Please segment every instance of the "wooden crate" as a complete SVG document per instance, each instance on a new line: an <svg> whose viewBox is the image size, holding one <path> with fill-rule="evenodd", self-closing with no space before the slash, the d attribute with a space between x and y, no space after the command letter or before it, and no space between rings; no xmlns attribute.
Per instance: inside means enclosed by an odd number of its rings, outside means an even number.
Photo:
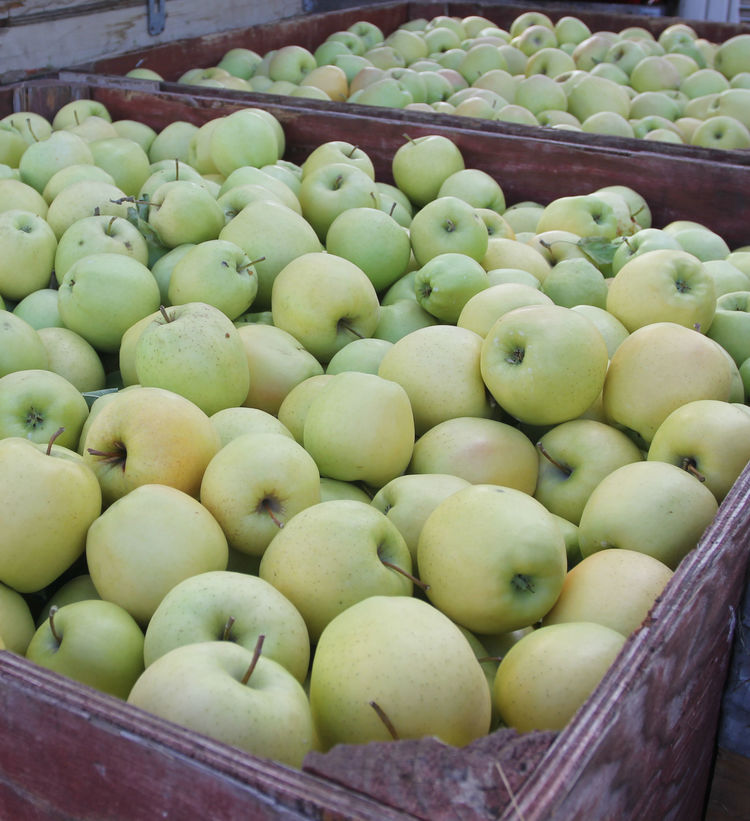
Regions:
<svg viewBox="0 0 750 821"><path fill-rule="evenodd" d="M530 821L702 819L713 761L720 708L738 609L750 554L750 465L738 480L697 547L683 561L642 627L632 635L600 685L563 732L520 735L504 729L459 750L428 739L336 748L325 754L309 753L301 772L257 758L182 729L40 668L7 652L0 653L0 817L12 819L101 819L135 821L157 817L229 819L405 819L481 821L487 818ZM750 227L742 212L750 166L727 167L706 157L699 162L668 154L632 156L616 147L601 151L544 137L536 139L440 126L439 130L455 138L468 163L492 173L510 193L509 200L552 196L620 181L652 198L657 223L676 217L699 217L736 244L750 241ZM115 83L90 84L42 80L0 88L0 116L15 110L32 110L48 116L69 99L88 97L103 102L115 118L132 117L159 128L178 118L200 123L245 104L230 97L154 92ZM284 124L291 158L301 159L323 140L344 137L355 141L372 156L379 178L388 180L390 157L403 140L404 123L395 115L358 116L325 106L300 110L280 101L267 106ZM433 121L408 125L420 133L436 131Z"/></svg>

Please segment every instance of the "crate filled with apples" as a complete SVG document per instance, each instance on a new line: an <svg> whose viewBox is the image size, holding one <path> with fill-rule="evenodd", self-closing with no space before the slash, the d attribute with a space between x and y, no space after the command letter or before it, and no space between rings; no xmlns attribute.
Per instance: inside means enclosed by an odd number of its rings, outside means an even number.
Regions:
<svg viewBox="0 0 750 821"><path fill-rule="evenodd" d="M553 817L578 817L594 805L617 817L648 817L700 805L706 791L732 626L726 614L739 602L747 559L750 434L749 248L739 223L684 195L727 172L721 163L664 160L657 181L643 160L479 133L404 130L398 119L300 113L292 107L217 106L215 99L41 80L15 87L0 125L0 144L18 150L0 178L0 484L4 501L0 550L0 668L4 775L15 807L34 795L71 814L98 803L110 817L147 817L145 807L118 808L135 783L65 792L25 768L28 757L71 747L92 767L122 768L146 779L138 758L149 756L177 785L200 784L195 803L218 790L229 806L279 801L287 813L340 813L340 817ZM539 162L555 150L580 191ZM167 810L174 795L145 791L143 801ZM658 765L669 776L655 786L647 774ZM665 187L665 173L693 174Z"/></svg>
<svg viewBox="0 0 750 821"><path fill-rule="evenodd" d="M304 106L324 104L388 107L405 113L449 116L464 126L542 128L567 139L655 142L657 150L674 145L730 151L750 149L750 29L744 26L624 14L504 5L451 4L365 6L301 17L101 58L79 68L87 72L190 85L248 96L255 100L282 95Z"/></svg>

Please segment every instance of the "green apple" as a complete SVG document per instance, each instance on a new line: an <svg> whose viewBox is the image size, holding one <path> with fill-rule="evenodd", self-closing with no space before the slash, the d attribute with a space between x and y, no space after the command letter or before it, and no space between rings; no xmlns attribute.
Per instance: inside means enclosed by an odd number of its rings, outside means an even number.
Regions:
<svg viewBox="0 0 750 821"><path fill-rule="evenodd" d="M644 252L634 256L622 266L610 283L606 299L606 309L624 324L630 332L649 324L657 322L671 322L691 328L697 328L704 333L709 330L716 308L716 295L713 280L705 271L700 260L686 251L670 249L663 249Z"/></svg>
<svg viewBox="0 0 750 821"><path fill-rule="evenodd" d="M750 286L750 279L746 274L727 259L723 260L710 260L703 263L704 269L713 280L717 301L718 310L718 299L728 293L747 290Z"/></svg>
<svg viewBox="0 0 750 821"><path fill-rule="evenodd" d="M219 435L221 446L225 445L239 436L250 433L277 433L293 439L293 435L283 423L275 416L265 411L255 408L241 407L225 408L213 414L210 418L211 423Z"/></svg>
<svg viewBox="0 0 750 821"><path fill-rule="evenodd" d="M385 46L391 46L396 52L402 56L407 65L426 57L428 53L428 46L424 38L417 33L403 28L398 28L383 40Z"/></svg>
<svg viewBox="0 0 750 821"><path fill-rule="evenodd" d="M619 224L616 213L611 205L595 195L573 195L556 198L547 205L540 216L536 228L537 234L553 230L561 230L568 231L582 237L600 237L611 240L617 236Z"/></svg>
<svg viewBox="0 0 750 821"><path fill-rule="evenodd" d="M366 503L344 499L321 502L298 513L279 531L266 549L260 564L260 577L274 586L299 610L307 625L311 642L316 643L327 624L338 615L356 603L372 596L410 596L412 592L411 559L408 548L398 529L383 513Z"/></svg>
<svg viewBox="0 0 750 821"><path fill-rule="evenodd" d="M316 232L321 242L325 241L329 227L337 216L346 210L353 208L368 208L379 209L379 193L376 185L367 173L349 163L328 163L304 174L299 193L299 200L303 215Z"/></svg>
<svg viewBox="0 0 750 821"><path fill-rule="evenodd" d="M690 144L701 147L728 150L736 150L750 148L750 130L741 122L732 116L724 115L715 115L705 120L696 127L691 136Z"/></svg>
<svg viewBox="0 0 750 821"><path fill-rule="evenodd" d="M95 165L105 170L113 177L115 184L129 196L137 195L143 183L149 175L150 160L146 151L140 144L129 138L120 136L115 136L107 138L97 139L89 143Z"/></svg>
<svg viewBox="0 0 750 821"><path fill-rule="evenodd" d="M0 440L0 484L7 509L14 512L4 523L2 544L0 548L0 582L23 594L40 590L53 582L83 554L87 530L101 512L102 496L95 476L75 452L59 445L38 445L23 438L11 436Z"/></svg>
<svg viewBox="0 0 750 821"><path fill-rule="evenodd" d="M280 271L293 260L305 254L322 251L322 245L313 227L299 214L287 206L269 201L258 201L249 204L220 231L219 239L231 241L243 249L250 259L256 261L254 266L258 276L258 292L252 305L255 310L268 310L271 306L271 297L274 280Z"/></svg>
<svg viewBox="0 0 750 821"><path fill-rule="evenodd" d="M697 400L678 407L667 416L656 431L649 447L648 459L669 463L688 471L707 487L721 503L750 459L750 420L747 413L730 403L717 400Z"/></svg>
<svg viewBox="0 0 750 821"><path fill-rule="evenodd" d="M631 39L621 38L610 47L604 56L605 61L618 67L629 76L634 67L643 59L647 56L647 52L643 49L637 40Z"/></svg>
<svg viewBox="0 0 750 821"><path fill-rule="evenodd" d="M748 44L750 44L750 34L742 33L733 36L721 43L715 53L713 64L715 69L731 80L736 75L740 73L750 71L750 60L748 56Z"/></svg>
<svg viewBox="0 0 750 821"><path fill-rule="evenodd" d="M137 200L151 200L155 191L164 183L180 180L194 182L210 190L206 180L195 168L180 160L163 160L150 164L151 172L144 182L139 190Z"/></svg>
<svg viewBox="0 0 750 821"><path fill-rule="evenodd" d="M487 334L482 345L480 365L483 380L499 405L519 421L536 425L555 424L577 417L591 406L601 391L607 370L608 354L603 337L589 320L568 308L555 305L531 305L516 309L500 317Z"/></svg>
<svg viewBox="0 0 750 821"><path fill-rule="evenodd" d="M354 340L346 345L333 356L326 367L326 373L333 374L349 371L357 371L367 373L377 374L381 362L386 353L392 346L392 342L377 338L364 338Z"/></svg>
<svg viewBox="0 0 750 821"><path fill-rule="evenodd" d="M5 649L23 656L35 631L35 624L28 602L20 593L4 584L0 583L0 639L3 643Z"/></svg>
<svg viewBox="0 0 750 821"><path fill-rule="evenodd" d="M280 664L230 641L206 641L174 648L147 667L134 685L128 698L129 703L167 720L251 754L271 759L291 767L300 768L305 755L315 746L315 732L307 696L301 684Z"/></svg>
<svg viewBox="0 0 750 821"><path fill-rule="evenodd" d="M428 516L441 501L461 489L470 485L468 481L452 473L426 473L408 474L396 477L381 488L371 500L371 504L394 523L403 537L411 554L413 569L417 569L417 546L422 527Z"/></svg>
<svg viewBox="0 0 750 821"><path fill-rule="evenodd" d="M531 496L518 490L491 484L471 485L449 496L434 509L423 525L418 544L418 563L421 581L428 585L427 594L433 604L457 623L477 633L499 633L524 627L540 619L553 605L561 590L567 566L565 543L561 532L550 514Z"/></svg>
<svg viewBox="0 0 750 821"><path fill-rule="evenodd" d="M79 391L83 393L102 390L106 384L106 374L101 358L95 349L83 337L66 327L41 327L38 332L47 350L50 370L63 377Z"/></svg>
<svg viewBox="0 0 750 821"><path fill-rule="evenodd" d="M189 148L190 141L199 128L195 124L182 120L175 120L159 130L148 150L149 159L153 163L163 159L170 159L188 162Z"/></svg>
<svg viewBox="0 0 750 821"><path fill-rule="evenodd" d="M369 207L354 207L347 209L336 216L330 225L326 234L326 250L330 253L348 260L360 268L368 276L378 294L383 292L405 273L411 256L411 246L408 233L389 213Z"/></svg>
<svg viewBox="0 0 750 821"><path fill-rule="evenodd" d="M721 295L717 298L716 311L708 336L717 342L731 355L738 367L750 356L750 290L742 290Z"/></svg>
<svg viewBox="0 0 750 821"><path fill-rule="evenodd" d="M546 76L553 79L565 73L576 69L576 64L570 52L559 46L543 47L531 54L526 64L525 73L527 78L535 76Z"/></svg>
<svg viewBox="0 0 750 821"><path fill-rule="evenodd" d="M0 435L21 437L40 444L47 444L62 427L55 440L58 445L75 450L77 446L82 426L88 415L88 405L78 389L64 377L50 370L29 369L14 371L0 378Z"/></svg>
<svg viewBox="0 0 750 821"><path fill-rule="evenodd" d="M612 261L612 272L615 276L621 268L629 261L639 255L648 251L664 249L681 250L681 246L674 237L661 229L653 228L642 228L631 236L623 237L614 253Z"/></svg>
<svg viewBox="0 0 750 821"><path fill-rule="evenodd" d="M462 199L476 208L487 208L502 214L505 210L505 196L499 183L490 175L480 169L474 168L466 168L455 172L445 179L438 191L437 197L452 196Z"/></svg>
<svg viewBox="0 0 750 821"><path fill-rule="evenodd" d="M27 211L45 219L48 212L48 204L44 197L34 187L16 178L5 178L0 180L0 212L14 210Z"/></svg>
<svg viewBox="0 0 750 821"><path fill-rule="evenodd" d="M321 636L311 668L310 701L315 724L324 750L338 743L361 743L436 736L444 743L461 747L489 732L491 717L491 701L484 673L468 641L457 626L428 603L414 598L383 596L373 596L351 607L332 621Z"/></svg>
<svg viewBox="0 0 750 821"><path fill-rule="evenodd" d="M137 143L146 153L148 158L148 152L152 143L158 133L147 124L137 120L126 118L126 119L113 120L112 124L118 136L130 139Z"/></svg>
<svg viewBox="0 0 750 821"><path fill-rule="evenodd" d="M78 220L88 216L100 214L120 217L127 220L129 205L125 200L125 192L117 186L106 182L89 179L83 179L76 182L72 182L61 190L50 203L46 217L58 240L68 228Z"/></svg>
<svg viewBox="0 0 750 821"><path fill-rule="evenodd" d="M117 216L101 215L83 216L68 227L58 241L54 259L54 271L58 284L61 284L64 276L73 263L82 257L97 253L118 253L132 257L144 265L148 265L149 255L147 242L137 228L125 218Z"/></svg>
<svg viewBox="0 0 750 821"><path fill-rule="evenodd" d="M482 261L487 251L489 238L486 226L474 206L454 196L443 196L433 200L419 210L413 217L410 228L410 235L412 250L419 265L423 266L434 257L447 253L459 253L464 254L478 261Z"/></svg>
<svg viewBox="0 0 750 821"><path fill-rule="evenodd" d="M290 437L275 433L249 433L235 438L220 449L207 466L201 484L200 501L216 518L233 548L252 555L261 556L272 539L289 520L300 511L320 501L319 471L311 455Z"/></svg>
<svg viewBox="0 0 750 821"><path fill-rule="evenodd" d="M268 63L268 76L274 81L285 80L298 85L302 82L307 74L318 65L312 52L302 46L294 44L287 44L275 50Z"/></svg>
<svg viewBox="0 0 750 821"><path fill-rule="evenodd" d="M654 91L669 89L679 89L683 78L679 71L665 56L655 55L648 55L635 65L630 73L630 83L635 92Z"/></svg>
<svg viewBox="0 0 750 821"><path fill-rule="evenodd" d="M604 478L592 492L584 508L579 526L579 540L583 558L606 548L623 548L639 551L655 557L674 570L687 553L695 547L706 528L716 515L718 504L710 490L681 468L667 462L653 461L639 461L620 467Z"/></svg>
<svg viewBox="0 0 750 821"><path fill-rule="evenodd" d="M561 260L554 265L541 286L541 291L551 299L555 304L570 308L583 304L593 305L602 308L606 307L608 292L608 286L601 272L594 264L583 258L571 258Z"/></svg>
<svg viewBox="0 0 750 821"><path fill-rule="evenodd" d="M294 606L270 584L256 576L238 572L217 570L198 574L180 582L167 593L150 620L146 632L143 649L144 663L148 666L176 647L206 641L229 641L253 652L260 635L264 635L263 654L286 668L298 681L303 682L308 672L310 645L304 620Z"/></svg>
<svg viewBox="0 0 750 821"><path fill-rule="evenodd" d="M224 69L233 75L245 79L249 79L254 73L262 59L261 55L251 49L240 47L236 47L228 50L217 64L217 67Z"/></svg>
<svg viewBox="0 0 750 821"><path fill-rule="evenodd" d="M50 281L52 273L57 245L57 238L45 219L33 213L22 210L10 210L0 212L0 246L4 250L0 261L0 294L3 298L18 301L35 291L46 287Z"/></svg>
<svg viewBox="0 0 750 821"><path fill-rule="evenodd" d="M304 418L303 435L304 447L314 459L322 476L347 481L360 481L377 489L405 471L411 458L414 440L414 424L411 406L406 390L396 382L378 375L354 371L346 371L331 376L330 381L312 398Z"/></svg>
<svg viewBox="0 0 750 821"><path fill-rule="evenodd" d="M86 560L93 583L103 599L118 604L127 611L141 624L146 624L167 592L179 582L199 573L226 568L228 556L227 541L217 521L198 501L182 491L162 484L143 484L111 504L90 527L86 539Z"/></svg>
<svg viewBox="0 0 750 821"><path fill-rule="evenodd" d="M537 730L562 731L605 675L615 660L625 642L624 635L610 628L593 622L580 621L544 626L524 636L510 648L498 667L493 689L493 703L505 725L521 733Z"/></svg>
<svg viewBox="0 0 750 821"><path fill-rule="evenodd" d="M238 331L230 319L218 308L203 302L190 302L164 309L141 333L136 343L134 363L137 377L140 385L163 388L177 393L194 403L209 416L219 410L242 404L248 393L250 378L244 347Z"/></svg>
<svg viewBox="0 0 750 821"><path fill-rule="evenodd" d="M466 328L484 337L499 318L510 310L530 304L552 304L552 300L537 287L519 282L505 282L487 287L470 298L463 307L456 322L459 327Z"/></svg>
<svg viewBox="0 0 750 821"><path fill-rule="evenodd" d="M594 622L616 630L626 637L638 629L672 577L673 571L658 559L641 552L626 549L608 548L592 554L568 571L559 599L543 619L544 625L574 622Z"/></svg>
<svg viewBox="0 0 750 821"><path fill-rule="evenodd" d="M605 341L610 359L621 342L628 336L628 332L624 325L615 317L604 309L591 305L575 305L572 309L588 318L597 328L602 335Z"/></svg>
<svg viewBox="0 0 750 821"><path fill-rule="evenodd" d="M29 145L21 132L10 123L6 122L0 121L0 160L3 164L15 169L17 169L21 157Z"/></svg>
<svg viewBox="0 0 750 821"><path fill-rule="evenodd" d="M61 106L56 112L52 121L52 126L53 130L58 130L70 128L83 122L90 117L95 116L111 122L111 116L105 105L97 101L86 99L77 99Z"/></svg>
<svg viewBox="0 0 750 821"><path fill-rule="evenodd" d="M379 308L377 294L371 281L358 266L341 257L320 252L311 252L300 256L288 263L277 275L273 282L271 303L274 324L291 334L322 363L327 363L334 354L352 339L371 336L377 324Z"/></svg>
<svg viewBox="0 0 750 821"><path fill-rule="evenodd" d="M278 138L276 131L272 124L255 109L248 108L235 111L230 114L220 118L210 133L208 150L211 163L225 177L237 168L247 165L258 167L275 162L280 156Z"/></svg>
<svg viewBox="0 0 750 821"><path fill-rule="evenodd" d="M481 262L486 271L490 271L498 269L520 269L532 275L541 285L551 269L551 265L545 255L545 248L538 249L533 243L505 237L494 236L489 238L487 250ZM571 253L570 248L570 242L559 242L560 247L566 249L564 253ZM555 258L552 254L550 259Z"/></svg>
<svg viewBox="0 0 750 821"><path fill-rule="evenodd" d="M168 289L168 300L173 305L195 302L202 302L216 307L232 321L249 309L257 293L258 279L253 264L243 249L228 240L216 239L200 243L187 250L172 269Z"/></svg>
<svg viewBox="0 0 750 821"><path fill-rule="evenodd" d="M590 419L575 419L555 426L544 434L537 443L539 466L538 479L533 494L549 511L577 525L586 502L596 485L608 474L625 464L642 460L641 451L624 433L609 425Z"/></svg>
<svg viewBox="0 0 750 821"><path fill-rule="evenodd" d="M105 506L143 484L156 483L172 486L197 498L205 468L220 446L219 436L205 413L187 399L170 391L151 387L133 386L101 398L106 400L95 413L93 407L90 416L91 422L81 439L84 460L99 479Z"/></svg>
<svg viewBox="0 0 750 821"><path fill-rule="evenodd" d="M30 369L48 369L49 361L45 347L35 328L25 320L8 310L0 309L0 377L16 371L22 371Z"/></svg>
<svg viewBox="0 0 750 821"><path fill-rule="evenodd" d="M704 262L714 259L724 259L729 255L730 250L725 240L716 232L699 223L687 221L675 221L664 226L664 230L676 239L681 248Z"/></svg>
<svg viewBox="0 0 750 821"><path fill-rule="evenodd" d="M217 238L225 224L224 212L214 196L203 186L189 180L177 180L163 183L154 191L150 201L148 223L153 228L162 244L169 248L188 243L197 244L204 241Z"/></svg>
<svg viewBox="0 0 750 821"><path fill-rule="evenodd" d="M469 416L489 418L494 415L494 408L489 399L480 371L481 337L473 331L448 324L438 324L413 331L397 341L382 359L378 372L381 377L399 384L408 396L413 414L416 434L420 436L435 425L448 419Z"/></svg>
<svg viewBox="0 0 750 821"><path fill-rule="evenodd" d="M511 425L496 420L473 417L459 417L439 423L419 437L415 443L408 473L413 474L452 473L473 484L494 484L517 489L530 495L534 493L538 474L538 460L533 444L525 434Z"/></svg>
<svg viewBox="0 0 750 821"><path fill-rule="evenodd" d="M60 284L58 300L60 317L67 328L78 333L99 351L113 352L118 350L124 332L135 322L157 309L159 304L159 288L149 269L135 258L120 253L104 252L89 255L76 261L68 268Z"/></svg>
<svg viewBox="0 0 750 821"><path fill-rule="evenodd" d="M62 130L54 132L47 137L29 145L19 161L19 169L22 181L34 188L41 194L53 174L65 166L76 163L94 164L93 155L88 145L81 137L68 131Z"/></svg>
<svg viewBox="0 0 750 821"><path fill-rule="evenodd" d="M144 636L142 630L130 614L117 604L107 601L93 599L68 604L52 611L36 631L27 649L26 657L34 663L121 699L126 699L133 685L144 669L143 656Z"/></svg>
<svg viewBox="0 0 750 821"><path fill-rule="evenodd" d="M680 90L690 99L694 99L709 94L717 94L725 90L730 87L730 83L724 75L715 68L701 68L684 78L680 86Z"/></svg>
<svg viewBox="0 0 750 821"><path fill-rule="evenodd" d="M612 80L592 74L588 74L573 85L567 93L567 110L583 122L590 116L601 111L611 111L619 114L626 119L629 115L630 105L630 98L623 86Z"/></svg>
<svg viewBox="0 0 750 821"><path fill-rule="evenodd" d="M442 135L430 134L408 140L397 148L392 157L392 174L396 185L416 207L421 207L435 199L442 184L450 175L465 167L463 156L457 145L449 138Z"/></svg>
<svg viewBox="0 0 750 821"><path fill-rule="evenodd" d="M320 99L328 99L337 102L345 102L349 92L349 85L346 73L340 66L330 64L315 67L304 77L304 83L299 90L300 94L304 89L307 93L318 91L326 95Z"/></svg>
<svg viewBox="0 0 750 821"><path fill-rule="evenodd" d="M674 122L682 113L682 106L664 91L645 91L637 94L631 101L630 111L628 115L629 120L640 119L647 116L657 115Z"/></svg>
<svg viewBox="0 0 750 821"><path fill-rule="evenodd" d="M413 299L400 299L392 303L382 304L380 309L378 323L373 333L373 338L381 339L389 342L394 343L408 334L417 329L439 324L437 319L431 314L426 311Z"/></svg>
<svg viewBox="0 0 750 821"><path fill-rule="evenodd" d="M422 307L438 319L449 324L455 324L466 302L476 294L488 287L488 280L486 271L476 259L464 253L449 253L434 255L416 272L414 284L417 301Z"/></svg>

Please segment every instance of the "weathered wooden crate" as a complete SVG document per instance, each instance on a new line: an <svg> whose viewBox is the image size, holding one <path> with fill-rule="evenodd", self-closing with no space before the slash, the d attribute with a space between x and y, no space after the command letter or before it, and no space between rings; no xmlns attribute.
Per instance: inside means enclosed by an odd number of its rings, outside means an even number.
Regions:
<svg viewBox="0 0 750 821"><path fill-rule="evenodd" d="M423 819L427 821L518 819L545 821L583 819L703 819L716 742L720 708L750 551L750 466L731 490L697 548L686 557L644 623L629 639L606 677L563 732L520 735L502 729L460 750L427 739L335 748L326 754L310 753L301 772L249 755L183 729L40 668L8 652L0 652L0 818L135 821L154 818L269 819ZM699 219L724 235L733 246L750 242L750 228L743 210L750 172L748 163L729 166L706 157L688 159L672 153L631 155L616 144L601 150L544 137L459 129L427 120L408 123L415 133L443 132L456 140L469 165L491 172L506 189L509 200L540 199L622 182L639 190L653 206L656 225L677 217ZM71 98L89 97L103 102L115 118L137 118L158 129L178 118L200 123L244 105L242 100L127 87L126 82L93 84L40 80L0 88L0 116L15 110L32 110L49 116ZM390 158L403 139L404 121L382 111L359 116L326 106L298 109L279 100L266 103L286 129L290 158L301 159L324 139L351 138L372 156L379 178L389 180Z"/></svg>

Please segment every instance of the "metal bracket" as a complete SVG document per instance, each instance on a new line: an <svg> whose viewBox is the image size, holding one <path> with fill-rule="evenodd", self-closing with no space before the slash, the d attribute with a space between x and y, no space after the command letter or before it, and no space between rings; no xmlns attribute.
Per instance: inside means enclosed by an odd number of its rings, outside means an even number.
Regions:
<svg viewBox="0 0 750 821"><path fill-rule="evenodd" d="M162 33L165 27L166 13L166 0L147 0L148 14L148 30L149 34L154 36Z"/></svg>

